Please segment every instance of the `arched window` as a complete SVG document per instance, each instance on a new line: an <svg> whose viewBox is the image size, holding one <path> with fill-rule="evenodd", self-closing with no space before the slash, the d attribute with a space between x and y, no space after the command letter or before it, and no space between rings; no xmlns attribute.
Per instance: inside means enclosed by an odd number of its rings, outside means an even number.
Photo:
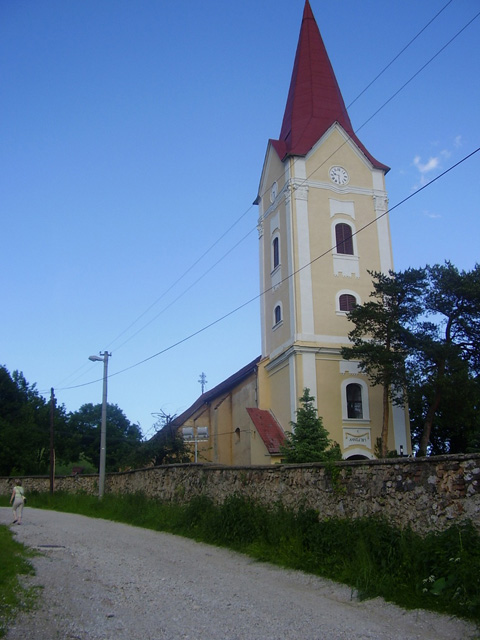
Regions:
<svg viewBox="0 0 480 640"><path fill-rule="evenodd" d="M280 253L279 242L279 238L277 235L273 240L272 244L273 256L273 269L275 269L280 263Z"/></svg>
<svg viewBox="0 0 480 640"><path fill-rule="evenodd" d="M347 417L355 419L363 419L362 389L360 385L355 383L347 384L346 390L347 408Z"/></svg>
<svg viewBox="0 0 480 640"><path fill-rule="evenodd" d="M336 250L338 254L354 255L352 229L349 224L344 223L336 224L335 228Z"/></svg>
<svg viewBox="0 0 480 640"><path fill-rule="evenodd" d="M282 319L282 312L281 307L280 305L276 305L274 311L274 324L276 325L280 323Z"/></svg>
<svg viewBox="0 0 480 640"><path fill-rule="evenodd" d="M343 294L339 296L339 310L341 311L348 312L352 311L356 304L356 299L354 295L348 294Z"/></svg>

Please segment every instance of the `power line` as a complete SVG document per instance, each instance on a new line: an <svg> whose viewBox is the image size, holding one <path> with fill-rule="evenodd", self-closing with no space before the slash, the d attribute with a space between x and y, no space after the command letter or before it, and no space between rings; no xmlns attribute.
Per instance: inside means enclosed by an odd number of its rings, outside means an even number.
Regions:
<svg viewBox="0 0 480 640"><path fill-rule="evenodd" d="M180 282L199 264L228 233L251 211L252 207L250 205L233 224L229 226L221 236L182 273L154 302L131 323L107 346L112 348L116 341L124 335L134 326L176 286ZM362 91L357 96L350 104L347 108L354 104L386 71L438 17L454 0L449 0L420 30L392 59ZM155 320L177 300L182 296L178 296L175 300L166 307L158 314L116 348L117 350L148 326ZM192 285L183 292L187 293L191 288ZM211 268L204 274L205 275L210 272ZM369 121L367 120L360 129ZM238 242L234 247L238 246ZM214 266L218 264L218 260ZM200 278L195 282L199 282ZM385 104L380 109L384 108Z"/></svg>
<svg viewBox="0 0 480 640"><path fill-rule="evenodd" d="M123 335L145 315L213 249L251 210L253 206L249 206L242 214L191 266L144 312L111 343L112 344ZM386 101L359 127L355 130L355 134L359 131L367 124L412 81L446 48L479 16L479 12L459 31L406 82ZM230 254L231 250L237 247L254 229L252 229L201 276L168 305L164 308L148 322L121 344L117 349L123 346L156 320L159 316L167 310L226 257ZM449 0L445 6L424 26L362 91L350 104L349 107L378 80L378 79L411 45L434 21L454 0ZM322 166L341 149L345 142L338 148L320 165L315 168L312 172L313 173ZM262 195L263 196L268 191L268 187Z"/></svg>
<svg viewBox="0 0 480 640"><path fill-rule="evenodd" d="M445 50L458 36L480 16L480 12L479 12L466 24L421 67L393 94L366 120L354 131L355 135L367 124L396 97L428 66L437 58L439 54ZM309 178L320 168L326 164L331 158L333 158L340 149L351 140L351 136L347 136L347 139L336 149L319 165L312 169L311 173L304 179L299 181L299 186L304 185ZM262 198L271 186L271 184L262 195Z"/></svg>
<svg viewBox="0 0 480 640"><path fill-rule="evenodd" d="M163 354L184 343L236 313L253 302L258 300L273 289L273 286L266 289L225 314L194 332L163 349L138 362L112 374L109 374L109 378L119 375L139 366ZM472 157L480 151L479 147L454 164L413 193L403 199L388 210L377 216L369 222L357 230L352 236L357 235L385 216L390 213L449 173L451 171ZM331 253L336 247L331 248L314 258L308 263L303 265L283 279L279 284L282 284L290 279L320 259ZM79 388L102 380L102 378L71 387L66 387L58 390L67 390Z"/></svg>
<svg viewBox="0 0 480 640"><path fill-rule="evenodd" d="M232 247L226 252L212 265L201 275L185 289L173 300L158 313L116 348L118 349L123 346L156 320L162 314L172 306L197 284L221 262L232 253L232 251L236 248L248 237L252 234L255 229L251 229Z"/></svg>
<svg viewBox="0 0 480 640"><path fill-rule="evenodd" d="M205 250L203 254L188 267L158 298L123 331L110 343L110 347L143 317L181 281L187 274L191 272L196 265L206 256L210 253L213 249L251 210L251 206L243 212L240 217L236 219L213 244ZM149 325L152 321L158 317L157 315L153 320L147 323L143 328ZM246 236L233 247L234 248L244 240ZM132 338L140 332L137 331ZM128 340L121 344L122 347ZM186 293L191 287L190 287L183 293ZM168 309L172 303L165 308ZM204 275L212 269L210 268ZM219 262L218 260L214 266Z"/></svg>
<svg viewBox="0 0 480 640"><path fill-rule="evenodd" d="M109 348L141 319L197 265L252 209L252 204L225 231L182 275L178 278L141 314L109 344ZM117 347L118 350L156 320L159 316L167 310L190 290L222 261L242 242L256 229L253 228L232 247L216 262L162 310ZM355 134L359 131L369 122L406 87L477 18L480 14L479 12L419 69L366 120L360 127L355 130ZM386 66L349 105L350 106L385 72L447 7L453 0L449 1ZM306 182L310 176L322 166L342 148L350 138L348 138L320 165L316 167L309 176L303 180L302 185ZM81 385L65 387L62 389L70 389L92 384L88 382ZM263 192L262 197L267 192L271 185ZM75 372L64 379L74 376ZM75 371L82 370L83 366ZM182 342L181 341L173 346L176 346ZM193 333L191 337L197 334Z"/></svg>
<svg viewBox="0 0 480 640"><path fill-rule="evenodd" d="M414 42L435 20L454 0L449 0L426 25L403 47L400 51L375 77L354 99L347 107L347 111L389 68Z"/></svg>
<svg viewBox="0 0 480 640"><path fill-rule="evenodd" d="M479 12L442 47L408 80L387 100L382 104L380 108L375 111L355 132L359 131L371 120L388 104L407 86L429 65L466 29L480 16L480 12Z"/></svg>

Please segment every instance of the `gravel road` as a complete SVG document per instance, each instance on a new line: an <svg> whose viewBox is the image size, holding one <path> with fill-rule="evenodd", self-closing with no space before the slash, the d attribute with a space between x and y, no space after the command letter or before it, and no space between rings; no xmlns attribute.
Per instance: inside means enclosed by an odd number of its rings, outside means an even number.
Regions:
<svg viewBox="0 0 480 640"><path fill-rule="evenodd" d="M475 636L475 627L462 621L421 611L407 612L380 599L362 602L353 599L349 588L299 572L284 570L260 563L238 554L170 535L107 521L68 514L25 508L23 525L12 527L19 541L42 552L33 561L37 575L26 582L44 587L37 611L20 614L7 633L7 640L348 640L356 639L409 640L464 640ZM0 522L5 524L11 521L11 509L0 508Z"/></svg>

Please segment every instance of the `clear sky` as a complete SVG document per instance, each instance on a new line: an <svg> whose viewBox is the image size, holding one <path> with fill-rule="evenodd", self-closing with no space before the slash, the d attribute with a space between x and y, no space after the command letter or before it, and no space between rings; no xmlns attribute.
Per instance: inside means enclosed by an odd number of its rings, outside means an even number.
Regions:
<svg viewBox="0 0 480 640"><path fill-rule="evenodd" d="M149 436L158 411L179 414L200 395L199 375L205 371L209 390L260 354L257 209L254 205L268 139L279 136L305 0L203 0L40 0L0 0L0 126L1 302L0 365L19 370L47 396L53 386L58 402L73 412L86 402L101 403L103 364L89 362L88 357L106 349L110 352L108 398ZM394 206L480 146L480 17L459 33L480 11L478 0L365 0L310 0L355 130L369 151L392 170L387 175L395 269L451 261L461 269L472 269L479 256L480 152L399 207ZM367 91L350 104L444 6L444 10ZM240 306L240 310L201 331Z"/></svg>

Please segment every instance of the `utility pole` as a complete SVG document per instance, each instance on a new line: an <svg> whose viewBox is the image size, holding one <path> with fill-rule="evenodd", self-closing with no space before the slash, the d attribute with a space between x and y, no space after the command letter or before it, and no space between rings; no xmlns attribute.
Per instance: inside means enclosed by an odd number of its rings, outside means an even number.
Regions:
<svg viewBox="0 0 480 640"><path fill-rule="evenodd" d="M203 372L202 372L198 381L201 384L202 394L203 395L205 387L205 386L207 383L206 374Z"/></svg>
<svg viewBox="0 0 480 640"><path fill-rule="evenodd" d="M55 464L54 439L54 423L55 401L54 390L55 389L51 388L50 407L50 494L53 494L54 490Z"/></svg>
<svg viewBox="0 0 480 640"><path fill-rule="evenodd" d="M108 368L108 359L111 355L106 351L97 356L90 356L88 360L95 361L101 361L104 363L103 386L102 406L101 429L100 454L99 481L99 500L104 496L106 460L106 428L107 406L107 390Z"/></svg>

